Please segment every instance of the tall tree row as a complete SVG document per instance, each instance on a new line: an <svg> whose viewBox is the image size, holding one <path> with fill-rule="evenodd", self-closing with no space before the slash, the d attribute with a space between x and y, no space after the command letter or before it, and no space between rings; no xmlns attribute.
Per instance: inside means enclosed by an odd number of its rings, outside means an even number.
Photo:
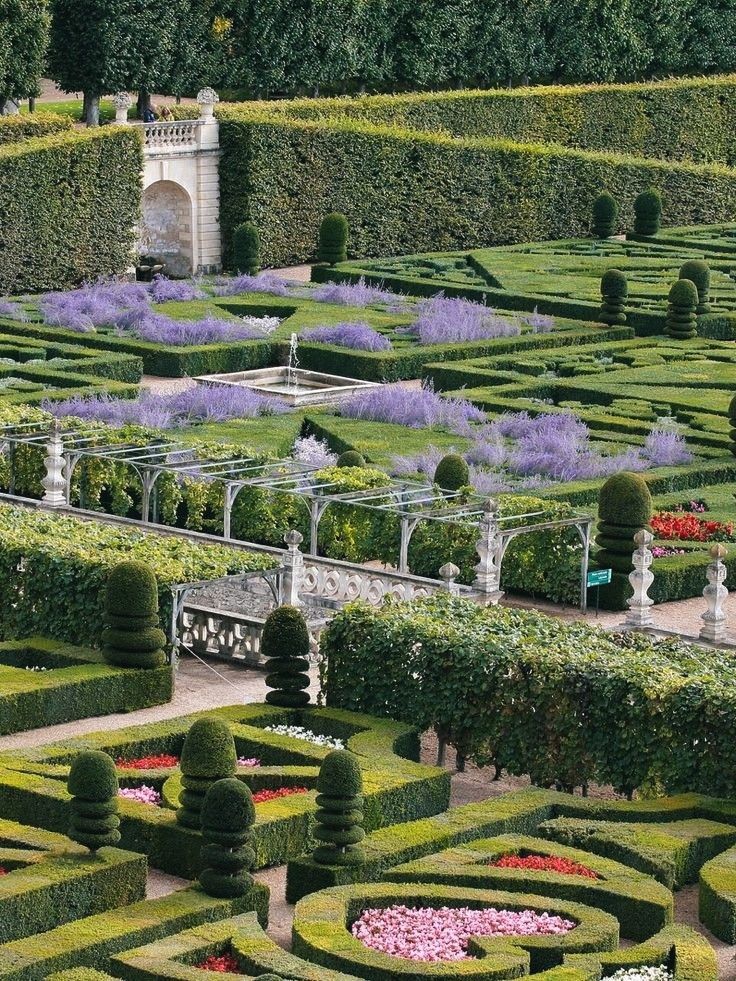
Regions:
<svg viewBox="0 0 736 981"><path fill-rule="evenodd" d="M45 0L0 0L0 114L4 111L6 105L12 99L37 95L38 81L43 71L49 35L49 14Z"/></svg>

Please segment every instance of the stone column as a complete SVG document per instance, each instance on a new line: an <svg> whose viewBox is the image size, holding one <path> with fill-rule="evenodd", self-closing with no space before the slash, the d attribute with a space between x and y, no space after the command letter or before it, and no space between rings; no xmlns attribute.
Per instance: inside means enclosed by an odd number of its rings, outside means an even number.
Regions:
<svg viewBox="0 0 736 981"><path fill-rule="evenodd" d="M632 557L634 570L628 577L633 589L633 596L627 600L629 611L623 625L628 629L639 629L652 626L653 622L651 611L654 602L648 595L648 590L654 580L654 576L650 569L653 559L650 547L654 537L649 531L642 529L635 534L634 538L637 548Z"/></svg>
<svg viewBox="0 0 736 981"><path fill-rule="evenodd" d="M499 534L498 511L498 501L489 497L484 506L484 512L479 524L479 537L476 547L480 560L474 568L476 575L473 585L482 595L488 604L497 605L504 593L500 589L500 563L502 552L502 544Z"/></svg>
<svg viewBox="0 0 736 981"><path fill-rule="evenodd" d="M725 642L727 638L725 604L729 592L724 584L727 574L727 570L723 560L728 553L726 548L723 544L717 543L710 548L710 555L713 561L708 565L706 575L708 584L702 593L707 602L707 609L701 618L704 624L700 631L700 639L714 643L720 643Z"/></svg>
<svg viewBox="0 0 736 981"><path fill-rule="evenodd" d="M115 94L112 101L116 112L116 116L115 121L117 125L128 125L128 111L133 103L132 98L128 92L121 91Z"/></svg>
<svg viewBox="0 0 736 981"><path fill-rule="evenodd" d="M285 569L283 575L282 598L283 604L297 607L301 606L300 592L303 576L304 557L299 547L303 540L303 535L296 530L291 530L285 534L284 539L288 549L284 561Z"/></svg>
<svg viewBox="0 0 736 981"><path fill-rule="evenodd" d="M63 453L63 442L61 436L61 428L58 420L54 420L50 432L50 438L46 448L46 455L44 462L46 469L46 474L42 481L44 491L43 502L51 507L63 507L67 504L65 495L66 483L64 472L65 461Z"/></svg>
<svg viewBox="0 0 736 981"><path fill-rule="evenodd" d="M460 573L460 569L452 563L448 562L439 568L439 574L443 581L443 588L448 591L452 596L460 596L460 586L455 580Z"/></svg>

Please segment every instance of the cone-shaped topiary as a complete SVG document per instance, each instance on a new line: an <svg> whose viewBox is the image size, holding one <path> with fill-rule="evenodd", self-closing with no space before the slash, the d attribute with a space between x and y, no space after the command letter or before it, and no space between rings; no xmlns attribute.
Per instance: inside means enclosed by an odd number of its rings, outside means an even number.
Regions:
<svg viewBox="0 0 736 981"><path fill-rule="evenodd" d="M632 568L632 555L636 548L633 535L643 528L647 528L652 514L652 500L648 485L638 473L622 472L609 478L602 487L599 495L597 543L601 549L595 558L599 566L612 568L616 571L629 573Z"/></svg>
<svg viewBox="0 0 736 981"><path fill-rule="evenodd" d="M260 257L261 247L259 231L253 222L245 222L237 226L233 233L233 265L236 272L254 275L260 271Z"/></svg>
<svg viewBox="0 0 736 981"><path fill-rule="evenodd" d="M635 215L634 230L637 235L651 236L656 235L660 228L662 209L662 200L660 192L653 187L638 195L634 202L634 209Z"/></svg>
<svg viewBox="0 0 736 981"><path fill-rule="evenodd" d="M625 302L628 295L628 284L625 274L617 269L609 269L603 275L601 281L601 291L602 301L599 319L602 323L613 325L626 324Z"/></svg>
<svg viewBox="0 0 736 981"><path fill-rule="evenodd" d="M72 762L66 787L73 798L70 803L71 821L68 834L71 839L95 852L100 847L117 845L120 840L118 808L118 781L115 763L109 755L100 751L86 751L78 754Z"/></svg>
<svg viewBox="0 0 736 981"><path fill-rule="evenodd" d="M339 213L331 213L324 218L321 224L319 232L319 242L318 257L319 261L334 265L339 262L344 262L347 258L348 222L345 216Z"/></svg>
<svg viewBox="0 0 736 981"><path fill-rule="evenodd" d="M344 468L366 468L366 462L363 456L358 452L354 450L350 450L342 453L337 460L337 466Z"/></svg>
<svg viewBox="0 0 736 981"><path fill-rule="evenodd" d="M710 269L707 262L700 260L688 260L680 267L679 278L693 282L697 290L698 300L696 311L698 315L710 313Z"/></svg>
<svg viewBox="0 0 736 981"><path fill-rule="evenodd" d="M255 853L251 845L252 829L255 819L255 809L250 788L238 779L230 778L216 781L206 793L201 811L201 828L204 843L200 851L202 867L199 877L200 882L207 895L219 898L233 898L246 895L253 881L249 871L255 863Z"/></svg>
<svg viewBox="0 0 736 981"><path fill-rule="evenodd" d="M434 483L446 491L456 491L469 485L470 481L469 467L463 457L458 454L446 454L439 462L434 473Z"/></svg>
<svg viewBox="0 0 736 981"><path fill-rule="evenodd" d="M359 844L364 839L362 803L362 777L360 767L354 754L347 750L336 750L329 753L322 762L317 782L318 795L316 801L318 808L315 815L317 824L313 836L322 843L314 850L313 859L320 864L339 865L354 865L364 862L364 853Z"/></svg>
<svg viewBox="0 0 736 981"><path fill-rule="evenodd" d="M603 238L613 236L616 232L616 228L619 211L619 204L609 192L604 190L595 200L593 204L593 233L596 237Z"/></svg>
<svg viewBox="0 0 736 981"><path fill-rule="evenodd" d="M697 321L696 312L698 301L698 294L696 286L692 281L685 279L679 279L673 285L670 291L665 333L673 339L684 340L697 336Z"/></svg>
<svg viewBox="0 0 736 981"><path fill-rule="evenodd" d="M266 677L266 684L271 690L266 693L266 701L270 704L288 708L303 707L309 703L309 661L310 641L307 623L299 610L291 606L282 606L270 613L264 625L261 641L261 653L268 661L269 673Z"/></svg>
<svg viewBox="0 0 736 981"><path fill-rule="evenodd" d="M729 407L729 419L731 427L730 433L731 441L730 447L732 452L736 457L736 396L734 396L731 401Z"/></svg>
<svg viewBox="0 0 736 981"><path fill-rule="evenodd" d="M176 813L177 821L185 827L197 829L201 826L201 813L206 793L216 781L236 776L237 757L234 739L229 727L222 719L205 716L195 721L185 737L180 762L183 790L178 798L181 806Z"/></svg>
<svg viewBox="0 0 736 981"><path fill-rule="evenodd" d="M150 567L143 563L130 561L121 563L113 568L108 577L105 598L105 627L102 633L103 656L109 663L122 667L154 668L163 665L167 659L164 650L166 638L160 627L158 612L158 594L156 578Z"/></svg>

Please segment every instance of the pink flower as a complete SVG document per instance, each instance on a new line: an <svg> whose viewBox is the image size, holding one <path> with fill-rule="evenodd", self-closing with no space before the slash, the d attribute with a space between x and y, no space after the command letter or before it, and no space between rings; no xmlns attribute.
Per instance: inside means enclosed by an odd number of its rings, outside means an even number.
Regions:
<svg viewBox="0 0 736 981"><path fill-rule="evenodd" d="M153 788L145 784L139 787L120 788L118 792L119 796L126 799L153 806L160 806L162 799L160 793Z"/></svg>
<svg viewBox="0 0 736 981"><path fill-rule="evenodd" d="M254 758L238 757L237 762L238 766L253 768L261 766L261 760Z"/></svg>

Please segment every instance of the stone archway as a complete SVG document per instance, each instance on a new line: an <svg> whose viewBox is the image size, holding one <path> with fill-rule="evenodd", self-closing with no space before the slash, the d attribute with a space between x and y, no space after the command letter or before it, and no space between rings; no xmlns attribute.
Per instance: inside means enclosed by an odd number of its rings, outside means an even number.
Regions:
<svg viewBox="0 0 736 981"><path fill-rule="evenodd" d="M139 250L142 255L154 257L164 264L166 274L179 277L191 276L194 272L192 203L189 194L181 185L169 180L157 180L144 189L142 201L142 216L139 239Z"/></svg>

